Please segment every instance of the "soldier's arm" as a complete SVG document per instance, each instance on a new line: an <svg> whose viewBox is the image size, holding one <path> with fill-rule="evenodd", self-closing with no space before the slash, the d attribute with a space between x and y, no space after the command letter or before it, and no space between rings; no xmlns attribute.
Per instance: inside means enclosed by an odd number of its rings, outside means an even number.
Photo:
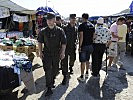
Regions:
<svg viewBox="0 0 133 100"><path fill-rule="evenodd" d="M79 40L78 29L76 29L76 44L78 44Z"/></svg>
<svg viewBox="0 0 133 100"><path fill-rule="evenodd" d="M66 46L67 42L65 33L62 29L61 36L61 51L60 58L61 60L64 59L65 55Z"/></svg>
<svg viewBox="0 0 133 100"><path fill-rule="evenodd" d="M61 52L65 53L66 45L67 44L62 44L61 48Z"/></svg>
<svg viewBox="0 0 133 100"><path fill-rule="evenodd" d="M42 46L44 42L44 37L42 32L41 31L38 35L38 43L39 55L41 59L43 57L42 48L43 50Z"/></svg>

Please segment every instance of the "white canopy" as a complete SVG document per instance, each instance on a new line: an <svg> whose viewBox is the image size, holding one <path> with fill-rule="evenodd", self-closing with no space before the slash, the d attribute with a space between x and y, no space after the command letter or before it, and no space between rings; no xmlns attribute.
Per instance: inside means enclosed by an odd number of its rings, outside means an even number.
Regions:
<svg viewBox="0 0 133 100"><path fill-rule="evenodd" d="M34 14L37 13L33 10L29 10L19 5L18 5L15 3L9 0L0 0L0 6L9 8L11 12L12 11L28 14Z"/></svg>

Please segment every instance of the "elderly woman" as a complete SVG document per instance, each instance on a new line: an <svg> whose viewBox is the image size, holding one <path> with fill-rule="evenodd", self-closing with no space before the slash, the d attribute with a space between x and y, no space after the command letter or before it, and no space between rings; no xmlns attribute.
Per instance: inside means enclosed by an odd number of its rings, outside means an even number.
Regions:
<svg viewBox="0 0 133 100"><path fill-rule="evenodd" d="M96 77L100 76L99 73L100 70L102 66L102 60L104 52L105 52L106 46L109 42L111 39L111 34L108 28L107 28L103 26L104 22L104 19L100 17L97 21L97 25L94 35L93 44L94 50L92 56L92 76Z"/></svg>

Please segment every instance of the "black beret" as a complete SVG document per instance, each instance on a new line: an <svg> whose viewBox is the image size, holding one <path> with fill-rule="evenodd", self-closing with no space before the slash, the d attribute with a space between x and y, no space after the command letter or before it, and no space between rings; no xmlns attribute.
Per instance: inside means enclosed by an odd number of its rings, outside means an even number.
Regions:
<svg viewBox="0 0 133 100"><path fill-rule="evenodd" d="M56 20L61 20L61 17L60 16L56 16Z"/></svg>
<svg viewBox="0 0 133 100"><path fill-rule="evenodd" d="M55 14L53 13L47 13L47 19L51 19L55 18Z"/></svg>
<svg viewBox="0 0 133 100"><path fill-rule="evenodd" d="M76 14L70 14L70 18L75 19L76 19Z"/></svg>

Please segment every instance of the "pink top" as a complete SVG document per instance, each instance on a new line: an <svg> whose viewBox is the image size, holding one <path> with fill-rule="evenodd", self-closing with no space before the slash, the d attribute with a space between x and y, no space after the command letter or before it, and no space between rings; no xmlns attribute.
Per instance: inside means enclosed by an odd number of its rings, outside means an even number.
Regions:
<svg viewBox="0 0 133 100"><path fill-rule="evenodd" d="M113 34L118 36L118 27L116 23L116 22L112 24L110 28L110 31L113 32L115 33ZM113 38L113 36L111 40L114 41L118 41L118 38Z"/></svg>

